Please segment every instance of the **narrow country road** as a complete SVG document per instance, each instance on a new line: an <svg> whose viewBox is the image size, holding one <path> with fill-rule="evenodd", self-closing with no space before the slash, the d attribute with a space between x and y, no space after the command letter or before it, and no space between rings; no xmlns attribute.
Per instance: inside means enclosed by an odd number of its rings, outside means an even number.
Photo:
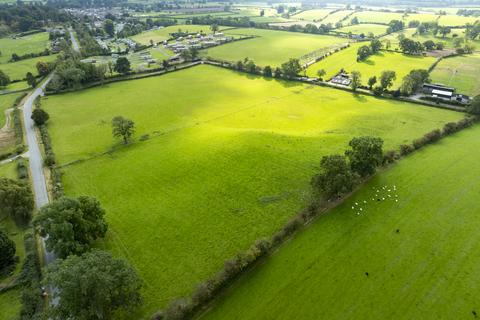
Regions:
<svg viewBox="0 0 480 320"><path fill-rule="evenodd" d="M34 123L31 117L34 100L39 96L43 95L43 90L47 84L51 79L50 75L43 84L32 92L25 102L23 106L24 124L27 144L29 151L29 163L34 194L36 207L38 209L49 202L46 182L43 167L43 160L39 145L35 131ZM54 260L55 260L54 254L46 250L44 242L43 244L45 253L45 263L48 264Z"/></svg>
<svg viewBox="0 0 480 320"><path fill-rule="evenodd" d="M73 33L73 30L70 26L68 29L70 35L72 46L75 51L80 52L80 48L78 43Z"/></svg>

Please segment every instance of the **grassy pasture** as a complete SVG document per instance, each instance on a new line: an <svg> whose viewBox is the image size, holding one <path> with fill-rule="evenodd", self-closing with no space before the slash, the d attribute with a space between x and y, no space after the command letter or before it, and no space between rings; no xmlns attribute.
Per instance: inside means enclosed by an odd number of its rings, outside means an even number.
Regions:
<svg viewBox="0 0 480 320"><path fill-rule="evenodd" d="M38 74L36 67L37 62L40 61L48 62L56 60L56 55L49 55L47 56L37 57L29 59L22 60L15 62L10 63L0 64L0 70L4 71L12 80L20 80L25 79L27 71L35 75L39 75Z"/></svg>
<svg viewBox="0 0 480 320"><path fill-rule="evenodd" d="M324 24L329 24L329 23L333 25L338 22L340 21L353 12L353 10L340 10L329 15L324 19L320 22Z"/></svg>
<svg viewBox="0 0 480 320"><path fill-rule="evenodd" d="M310 10L306 10L290 17L294 19L307 20L316 21L320 21L333 11L332 9L314 9Z"/></svg>
<svg viewBox="0 0 480 320"><path fill-rule="evenodd" d="M253 35L258 37L256 38L234 42L204 50L203 55L228 61L235 61L242 60L247 57L254 60L258 64L262 66L270 65L273 66L279 66L290 58L297 58L313 51L336 44L348 42L346 39L332 36L316 35L292 32L257 29L240 28L228 30L225 33L229 35Z"/></svg>
<svg viewBox="0 0 480 320"><path fill-rule="evenodd" d="M382 42L390 41L391 45L391 49L399 50L398 45L399 41L398 38L399 34L404 34L408 38L423 43L428 40L433 40L435 43L440 42L444 43L445 48L452 49L453 47L453 43L454 35L461 38L465 38L465 29L452 29L452 32L444 37L440 35L435 36L433 33L428 33L420 35L416 33L416 28L408 28L400 32L393 33L380 38ZM477 48L480 47L480 40L471 40L468 42L472 44Z"/></svg>
<svg viewBox="0 0 480 320"><path fill-rule="evenodd" d="M55 151L61 164L105 151L118 142L111 137L110 119L119 114L134 120L137 125L137 137L150 133L150 140L136 143L113 153L63 167L63 182L68 195L90 194L98 197L108 212L109 231L106 241L98 244L127 259L137 268L146 284L144 290L145 306L134 319L146 318L155 310L164 306L169 299L189 293L197 283L219 269L225 259L248 246L257 238L270 235L303 206L309 195L309 181L323 155L342 151L353 136L369 134L384 137L388 149L410 140L446 122L459 119L462 114L371 97L353 95L343 91L261 78L204 65L158 77L106 85L102 87L44 98L43 105L50 115L49 127Z"/></svg>
<svg viewBox="0 0 480 320"><path fill-rule="evenodd" d="M374 36L377 36L386 33L388 27L383 25L375 24L365 24L361 24L353 25L340 28L335 30L336 31L345 33L349 33L350 32L357 35L364 34L366 37L369 33L373 33Z"/></svg>
<svg viewBox="0 0 480 320"><path fill-rule="evenodd" d="M352 20L355 16L359 21L359 22L366 23L382 23L387 24L392 20L403 20L403 14L401 13L391 12L369 11L360 11L351 16Z"/></svg>
<svg viewBox="0 0 480 320"><path fill-rule="evenodd" d="M18 319L20 312L21 307L21 303L20 299L22 290L20 289L13 289L1 294L0 295L0 319L5 320L13 320Z"/></svg>
<svg viewBox="0 0 480 320"><path fill-rule="evenodd" d="M11 108L15 100L21 94L10 94L6 95L2 95L0 98L0 130L5 124L5 111L10 108Z"/></svg>
<svg viewBox="0 0 480 320"><path fill-rule="evenodd" d="M356 62L357 50L362 44L357 43L348 48L334 54L310 66L307 70L307 75L315 77L319 69L323 69L327 72L325 78L329 79L340 71L341 68L349 72L354 71L360 71L363 85L367 83L369 77L375 76L379 77L384 70L392 70L396 72L396 79L392 88L396 88L400 86L404 76L414 69L427 69L434 63L435 58L431 57L415 56L398 53L382 51L379 53L371 56L364 61L360 62Z"/></svg>
<svg viewBox="0 0 480 320"><path fill-rule="evenodd" d="M10 38L11 37L0 38L0 49L1 53L0 58L0 64L6 63L10 60L13 53L20 55L31 53L38 53L49 47L49 36L47 32L42 32L27 36L14 39Z"/></svg>
<svg viewBox="0 0 480 320"><path fill-rule="evenodd" d="M480 72L480 54L478 53L471 55L460 56L444 59L439 62L430 75L433 82L455 87L457 92L473 96L480 94L480 82L478 79Z"/></svg>
<svg viewBox="0 0 480 320"><path fill-rule="evenodd" d="M438 20L439 25L452 26L464 26L468 23L472 24L476 21L480 19L480 18L476 17L467 17L455 15L441 15L439 19Z"/></svg>
<svg viewBox="0 0 480 320"><path fill-rule="evenodd" d="M17 174L16 173L16 167L14 162L11 162L6 164L0 165L0 177L4 177L12 179L16 179ZM1 223L0 225L1 227Z"/></svg>
<svg viewBox="0 0 480 320"><path fill-rule="evenodd" d="M480 127L478 126L446 139L400 162L390 169L376 176L344 203L320 218L293 240L285 245L262 265L242 278L204 319L466 319L473 318L472 311L480 309L478 297L480 287L477 280L480 276L480 237L477 231L480 226L478 195L480 191L477 181L480 169L476 164L480 153ZM398 203L387 197L385 201L372 201L378 188L382 194L398 195ZM358 216L352 208L366 200L363 213ZM388 193L382 190L385 185L397 191Z"/></svg>
<svg viewBox="0 0 480 320"><path fill-rule="evenodd" d="M146 45L150 44L150 40L153 40L155 42L160 42L166 40L170 38L170 33L177 32L180 30L184 32L190 32L194 33L198 32L211 33L210 26L204 25L175 25L156 30L146 31L131 37L131 39L139 43ZM220 26L220 31L222 28Z"/></svg>

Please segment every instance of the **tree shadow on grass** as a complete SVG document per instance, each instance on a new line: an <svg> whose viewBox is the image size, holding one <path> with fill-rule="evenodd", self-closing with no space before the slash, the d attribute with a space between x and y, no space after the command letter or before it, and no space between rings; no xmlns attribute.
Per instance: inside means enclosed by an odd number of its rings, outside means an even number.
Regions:
<svg viewBox="0 0 480 320"><path fill-rule="evenodd" d="M367 99L365 95L357 93L354 93L352 94L355 99L359 102L363 103L367 102Z"/></svg>

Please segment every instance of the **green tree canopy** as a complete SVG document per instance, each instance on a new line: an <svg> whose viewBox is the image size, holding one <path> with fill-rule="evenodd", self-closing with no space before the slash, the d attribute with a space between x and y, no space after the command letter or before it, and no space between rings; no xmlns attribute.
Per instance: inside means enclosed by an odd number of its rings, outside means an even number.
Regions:
<svg viewBox="0 0 480 320"><path fill-rule="evenodd" d="M125 57L119 57L116 62L114 67L114 71L119 72L117 73L125 74L131 71L130 61Z"/></svg>
<svg viewBox="0 0 480 320"><path fill-rule="evenodd" d="M124 141L124 144L127 144L132 135L134 134L135 130L135 126L133 121L129 119L127 119L121 116L117 116L112 119L112 133L114 137L122 137Z"/></svg>
<svg viewBox="0 0 480 320"><path fill-rule="evenodd" d="M344 153L350 160L350 164L352 171L363 177L375 173L376 168L382 163L383 157L383 139L376 137L365 136L361 137L355 137L348 143L352 150L348 150Z"/></svg>
<svg viewBox="0 0 480 320"><path fill-rule="evenodd" d="M13 180L5 178L0 178L0 214L9 216L18 224L27 224L31 218L34 207L33 195L29 185Z"/></svg>
<svg viewBox="0 0 480 320"><path fill-rule="evenodd" d="M480 95L476 95L478 96L475 96L467 107L467 112L471 113L469 114L480 115Z"/></svg>
<svg viewBox="0 0 480 320"><path fill-rule="evenodd" d="M35 123L37 126L41 126L45 124L48 120L49 119L49 115L47 112L40 108L35 108L32 113L31 118Z"/></svg>
<svg viewBox="0 0 480 320"><path fill-rule="evenodd" d="M328 199L339 196L352 191L358 179L357 175L353 173L348 164L345 156L338 155L323 156L320 164L321 172L312 178L312 186L321 193Z"/></svg>
<svg viewBox="0 0 480 320"><path fill-rule="evenodd" d="M105 211L101 208L100 204L94 197L82 196L77 198L73 198L63 197L41 208L39 213L34 220L34 224L43 237L49 236L45 241L47 249L53 251L59 258L64 258L71 254L81 254L88 250L92 242L97 239L104 237L107 231L107 224L104 219Z"/></svg>
<svg viewBox="0 0 480 320"><path fill-rule="evenodd" d="M380 85L383 91L387 89L393 85L393 81L396 79L396 75L395 71L385 70L387 71L383 71L380 78Z"/></svg>
<svg viewBox="0 0 480 320"><path fill-rule="evenodd" d="M289 59L289 61L284 63L281 65L281 69L282 73L285 78L290 79L294 78L299 74L302 69L300 63L298 59Z"/></svg>
<svg viewBox="0 0 480 320"><path fill-rule="evenodd" d="M0 71L0 87L4 87L8 85L10 82L10 77L1 70Z"/></svg>
<svg viewBox="0 0 480 320"><path fill-rule="evenodd" d="M48 314L51 319L58 320L70 319L83 320L105 320L112 319L116 311L121 310L132 311L142 303L140 292L142 282L134 269L123 260L115 259L108 253L100 250L94 250L79 256L71 256L50 266L47 270L45 283L58 289L53 294L54 298L58 298L58 304L52 304Z"/></svg>
<svg viewBox="0 0 480 320"><path fill-rule="evenodd" d="M0 275L9 268L15 263L15 255L16 249L14 241L8 238L7 234L1 229L0 230Z"/></svg>

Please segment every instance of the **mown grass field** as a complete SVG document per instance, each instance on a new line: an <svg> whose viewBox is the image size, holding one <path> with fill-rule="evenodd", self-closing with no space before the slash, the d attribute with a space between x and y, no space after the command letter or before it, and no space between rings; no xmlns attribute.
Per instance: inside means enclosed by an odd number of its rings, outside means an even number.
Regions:
<svg viewBox="0 0 480 320"><path fill-rule="evenodd" d="M332 9L314 9L310 10L307 10L291 16L291 18L296 19L307 20L316 21L320 21L333 11Z"/></svg>
<svg viewBox="0 0 480 320"><path fill-rule="evenodd" d="M13 53L19 54L19 56L30 53L40 53L45 49L49 47L49 36L47 32L42 32L31 35L14 39L8 37L0 38L0 49L1 53L0 58L0 64L6 63L10 60Z"/></svg>
<svg viewBox="0 0 480 320"><path fill-rule="evenodd" d="M256 38L234 42L201 51L203 55L218 59L235 62L247 58L251 59L257 64L261 66L278 66L292 58L299 58L308 53L336 44L348 42L346 39L332 36L318 35L281 31L277 31L261 29L255 29L241 28L224 31L227 35L252 35L257 36Z"/></svg>
<svg viewBox="0 0 480 320"><path fill-rule="evenodd" d="M358 62L356 60L358 47L363 44L354 44L349 48L345 49L330 56L310 66L307 70L307 75L316 77L318 69L323 69L327 72L325 78L329 79L343 69L349 72L358 71L361 73L362 84L367 84L368 78L374 76L378 79L383 71L388 70L392 70L396 72L396 79L392 88L397 88L401 85L403 77L409 73L412 69L427 69L434 63L435 58L431 57L415 56L392 52L382 51L377 54L371 56L364 61Z"/></svg>
<svg viewBox="0 0 480 320"><path fill-rule="evenodd" d="M10 63L0 64L0 70L4 71L10 78L12 80L20 80L25 79L27 71L35 75L38 75L38 72L36 68L36 65L38 61L48 62L56 60L56 55L49 55L47 56L37 57L29 59L22 60L15 62Z"/></svg>
<svg viewBox="0 0 480 320"><path fill-rule="evenodd" d="M480 153L480 127L478 126L441 141L401 161L393 167L375 177L345 202L320 218L285 245L262 265L245 275L202 319L434 319L474 319L472 312L478 313L480 288L479 282L480 242L478 213L480 209L478 179L480 168L477 164ZM371 200L378 188L382 194L392 194L392 198L379 202ZM355 203L361 203L364 209L359 216L354 212ZM384 185L393 192L384 192Z"/></svg>
<svg viewBox="0 0 480 320"><path fill-rule="evenodd" d="M473 96L480 94L480 83L479 79L480 69L480 54L478 53L471 55L460 56L444 59L439 62L430 75L433 82L455 87L457 92Z"/></svg>
<svg viewBox="0 0 480 320"><path fill-rule="evenodd" d="M368 24L364 23L366 24L360 24L343 27L335 30L336 31L344 33L350 33L358 35L363 34L367 37L369 33L373 33L374 37L386 33L388 27L383 25L375 24Z"/></svg>
<svg viewBox="0 0 480 320"><path fill-rule="evenodd" d="M119 142L111 137L110 121L117 114L135 120L137 128L136 138L149 133L150 140L137 142L112 153L62 167L64 186L68 195L96 195L106 209L109 231L106 240L99 245L130 261L139 272L145 283L144 293L145 305L134 318L145 318L175 297L189 294L195 285L218 270L226 259L250 245L255 239L270 235L299 210L310 196L309 182L323 155L342 151L352 137L366 134L384 137L388 149L420 136L447 121L458 120L462 114L431 108L425 108L410 104L355 95L342 91L252 76L204 65L163 76L113 84L74 93L45 97L42 104L50 115L49 128L54 149L60 165L106 151Z"/></svg>
<svg viewBox="0 0 480 320"><path fill-rule="evenodd" d="M161 29L146 31L131 37L131 39L137 42L145 45L149 45L151 40L157 43L166 40L170 38L170 33L178 32L179 31L185 32L192 33L202 32L208 34L212 33L210 26L206 25L175 25L167 27ZM219 28L222 30L222 27Z"/></svg>

